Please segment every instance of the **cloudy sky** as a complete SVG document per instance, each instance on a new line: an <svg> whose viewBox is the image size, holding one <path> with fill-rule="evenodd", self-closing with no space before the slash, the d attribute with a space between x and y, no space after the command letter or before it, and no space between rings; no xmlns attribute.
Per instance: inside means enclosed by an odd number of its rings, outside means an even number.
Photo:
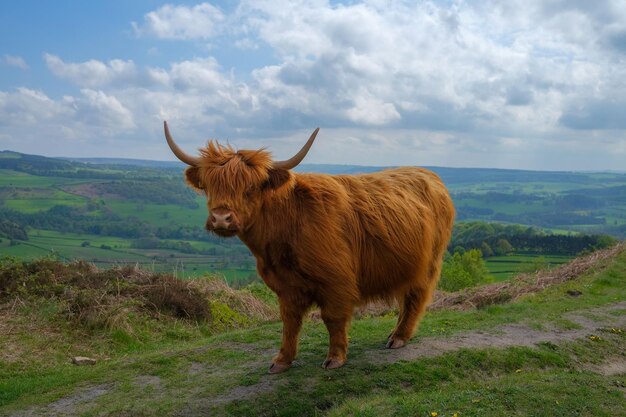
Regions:
<svg viewBox="0 0 626 417"><path fill-rule="evenodd" d="M162 137L162 120L166 119L180 145L192 152L213 137L242 149L268 147L277 158L288 157L301 146L316 126L322 129L306 163L381 165L424 165L565 170L626 170L626 0L389 1L259 0L196 2L165 2L153 0L61 1L20 0L0 3L0 148L51 156L94 156L173 160Z"/></svg>

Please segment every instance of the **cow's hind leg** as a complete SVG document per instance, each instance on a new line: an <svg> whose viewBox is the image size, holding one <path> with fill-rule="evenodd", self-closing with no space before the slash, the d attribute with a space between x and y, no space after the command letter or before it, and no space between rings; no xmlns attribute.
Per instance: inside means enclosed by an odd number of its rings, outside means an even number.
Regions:
<svg viewBox="0 0 626 417"><path fill-rule="evenodd" d="M413 335L416 327L419 321L423 315L430 300L431 295L429 290L420 288L412 288L405 293L403 297L399 298L399 316L397 326L389 337L386 347L394 349L403 347Z"/></svg>
<svg viewBox="0 0 626 417"><path fill-rule="evenodd" d="M344 365L347 359L348 340L347 333L347 329L349 325L352 312L352 306L346 306L346 308L335 308L321 307L321 315L329 333L329 337L330 341L328 354L326 360L323 362L322 367L328 369L338 368Z"/></svg>

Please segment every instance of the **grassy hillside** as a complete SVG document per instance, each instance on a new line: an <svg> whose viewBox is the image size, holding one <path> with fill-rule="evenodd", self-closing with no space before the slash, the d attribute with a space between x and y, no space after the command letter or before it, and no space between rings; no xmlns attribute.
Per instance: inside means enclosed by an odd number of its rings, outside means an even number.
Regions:
<svg viewBox="0 0 626 417"><path fill-rule="evenodd" d="M183 283L177 303L155 290L173 281L129 268L102 272L83 265L63 272L53 265L4 264L0 278L0 332L8 337L0 338L0 416L141 416L164 415L189 416L407 416L581 415L614 416L626 414L626 247L618 246L550 272L527 276L508 284L508 297L499 297L497 284L456 294L440 294L410 345L401 350L384 350L385 338L396 321L393 313L375 308L362 311L351 327L349 361L345 367L330 372L319 368L327 349L327 332L315 315L305 322L297 364L285 374L267 375L267 368L280 343L281 324L270 317L269 322L254 313L267 309L269 317L275 313L275 301L262 286L236 292L209 279ZM99 360L95 366L74 366L68 360L74 355L87 355ZM191 293L195 301L204 297L210 309L180 309ZM491 301L477 304L476 295ZM80 304L82 299L102 301Z"/></svg>

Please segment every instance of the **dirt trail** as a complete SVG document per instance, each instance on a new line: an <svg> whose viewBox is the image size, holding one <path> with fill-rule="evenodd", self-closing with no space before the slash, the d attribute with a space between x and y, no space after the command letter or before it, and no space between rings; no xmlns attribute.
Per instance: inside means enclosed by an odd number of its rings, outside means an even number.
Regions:
<svg viewBox="0 0 626 417"><path fill-rule="evenodd" d="M68 396L55 401L43 407L33 408L20 412L10 414L11 417L37 417L42 416L57 417L61 417L78 415L77 410L77 406L86 404L109 392L113 389L113 384L103 384L82 389Z"/></svg>
<svg viewBox="0 0 626 417"><path fill-rule="evenodd" d="M404 348L396 350L382 350L371 352L366 355L367 360L372 363L392 363L401 360L409 361L424 358L437 356L448 352L465 348L485 348L490 347L503 348L515 346L533 346L539 343L549 342L557 344L563 341L569 341L598 334L600 329L613 328L624 328L626 324L626 315L615 316L610 314L611 311L626 310L626 301L590 310L583 310L565 314L563 318L577 324L581 328L565 330L551 326L543 330L531 328L528 324L514 324L499 326L487 331L481 330L444 337L432 337L416 338Z"/></svg>

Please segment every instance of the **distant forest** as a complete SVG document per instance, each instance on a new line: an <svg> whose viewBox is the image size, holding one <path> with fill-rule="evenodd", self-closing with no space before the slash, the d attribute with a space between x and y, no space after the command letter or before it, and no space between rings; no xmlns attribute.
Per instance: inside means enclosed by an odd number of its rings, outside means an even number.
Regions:
<svg viewBox="0 0 626 417"><path fill-rule="evenodd" d="M525 252L543 254L577 255L585 251L595 250L607 247L616 243L617 239L607 235L598 234L594 235L578 234L558 234L548 233L536 227L479 222L459 222L454 226L453 235L449 247L450 252L463 252L475 249L480 250L483 257L500 256L515 252Z"/></svg>

